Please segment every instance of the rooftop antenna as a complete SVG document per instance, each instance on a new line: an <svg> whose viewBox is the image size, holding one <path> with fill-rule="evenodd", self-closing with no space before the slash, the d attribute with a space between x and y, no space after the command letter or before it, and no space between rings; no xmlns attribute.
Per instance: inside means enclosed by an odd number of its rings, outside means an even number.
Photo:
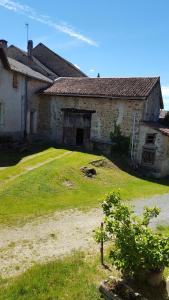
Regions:
<svg viewBox="0 0 169 300"><path fill-rule="evenodd" d="M25 25L26 29L27 40L27 44L28 46L29 34L29 24L27 22Z"/></svg>

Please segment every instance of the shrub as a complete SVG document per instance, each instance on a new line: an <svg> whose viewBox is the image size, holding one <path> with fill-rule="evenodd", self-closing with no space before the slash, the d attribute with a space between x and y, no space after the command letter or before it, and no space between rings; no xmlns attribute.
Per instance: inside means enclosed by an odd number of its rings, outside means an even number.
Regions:
<svg viewBox="0 0 169 300"><path fill-rule="evenodd" d="M130 142L130 137L123 136L119 125L116 124L116 121L114 124L114 130L110 133L110 137L112 144L112 150L113 152L117 152L121 154L128 154L129 150Z"/></svg>
<svg viewBox="0 0 169 300"><path fill-rule="evenodd" d="M112 248L110 252L110 259L117 269L121 271L123 275L128 275L132 276L137 274L141 271L148 270L158 271L163 269L165 267L169 266L169 239L154 231L148 226L152 218L158 216L160 211L157 207L149 208L145 207L142 215L138 217L129 206L122 203L121 201L120 194L114 192L108 195L102 205L103 211L105 216L104 221L104 232L100 232L99 228L96 232L96 239L98 242L102 239L107 240L112 240Z"/></svg>

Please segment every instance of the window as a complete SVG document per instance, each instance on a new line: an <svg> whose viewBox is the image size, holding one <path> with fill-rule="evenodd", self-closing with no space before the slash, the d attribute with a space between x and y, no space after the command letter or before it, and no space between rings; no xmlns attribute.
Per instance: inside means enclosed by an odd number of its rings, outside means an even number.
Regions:
<svg viewBox="0 0 169 300"><path fill-rule="evenodd" d="M13 73L13 88L17 88L18 86L18 80L17 73Z"/></svg>
<svg viewBox="0 0 169 300"><path fill-rule="evenodd" d="M146 137L146 144L155 144L156 134L147 134Z"/></svg>
<svg viewBox="0 0 169 300"><path fill-rule="evenodd" d="M143 148L142 159L142 163L148 165L153 165L155 161L155 149L153 149Z"/></svg>

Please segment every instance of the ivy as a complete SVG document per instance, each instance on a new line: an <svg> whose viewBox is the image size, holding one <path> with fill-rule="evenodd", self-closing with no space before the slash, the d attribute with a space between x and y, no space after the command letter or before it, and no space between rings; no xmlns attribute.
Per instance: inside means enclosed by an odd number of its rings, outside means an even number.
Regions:
<svg viewBox="0 0 169 300"><path fill-rule="evenodd" d="M112 132L110 132L110 137L112 144L112 151L121 154L128 154L130 145L130 137L127 137L123 135L122 134L120 126L116 124L116 121L114 124L114 128Z"/></svg>

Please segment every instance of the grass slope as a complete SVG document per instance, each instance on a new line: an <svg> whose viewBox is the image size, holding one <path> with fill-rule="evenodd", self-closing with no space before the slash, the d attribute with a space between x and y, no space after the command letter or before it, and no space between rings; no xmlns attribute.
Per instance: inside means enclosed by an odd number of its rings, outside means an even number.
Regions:
<svg viewBox="0 0 169 300"><path fill-rule="evenodd" d="M49 263L42 265L36 265L18 277L7 280L0 280L0 300L70 300L74 299L85 300L100 300L100 295L98 291L98 287L101 281L108 278L110 276L119 277L118 272L111 266L110 261L108 261L111 268L111 272L101 267L98 256L93 256L82 253L74 253L73 255ZM165 297L165 289L163 286L158 290L151 288L146 284L142 285L138 284L136 290L144 294L145 298L151 300L162 300L169 299ZM169 270L166 268L165 277L167 277Z"/></svg>
<svg viewBox="0 0 169 300"><path fill-rule="evenodd" d="M100 266L98 260L94 259L88 256L87 259L84 254L80 253L76 253L70 257L40 266L36 266L29 270L18 278L15 278L8 281L0 281L0 300L62 300L78 299L83 300L99 300L100 296L97 290L98 285L100 281L104 278L106 278L108 273Z"/></svg>
<svg viewBox="0 0 169 300"><path fill-rule="evenodd" d="M87 165L94 160L103 158L97 155L78 152L72 152L67 154L68 150L51 148L40 153L25 157L19 162L13 166L8 167L4 169L0 167L0 224L15 224L19 222L24 222L35 217L50 213L57 210L73 208L87 209L98 205L100 199L104 197L105 193L120 188L122 198L128 200L141 197L147 197L156 194L168 193L169 189L168 185L162 181L158 183L144 180L131 175L123 171L114 165L102 167L97 167L97 176L94 178L87 178L81 173L80 168ZM45 162L47 163L31 171L29 169ZM48 162L51 158L56 160ZM19 173L22 175L18 177Z"/></svg>

